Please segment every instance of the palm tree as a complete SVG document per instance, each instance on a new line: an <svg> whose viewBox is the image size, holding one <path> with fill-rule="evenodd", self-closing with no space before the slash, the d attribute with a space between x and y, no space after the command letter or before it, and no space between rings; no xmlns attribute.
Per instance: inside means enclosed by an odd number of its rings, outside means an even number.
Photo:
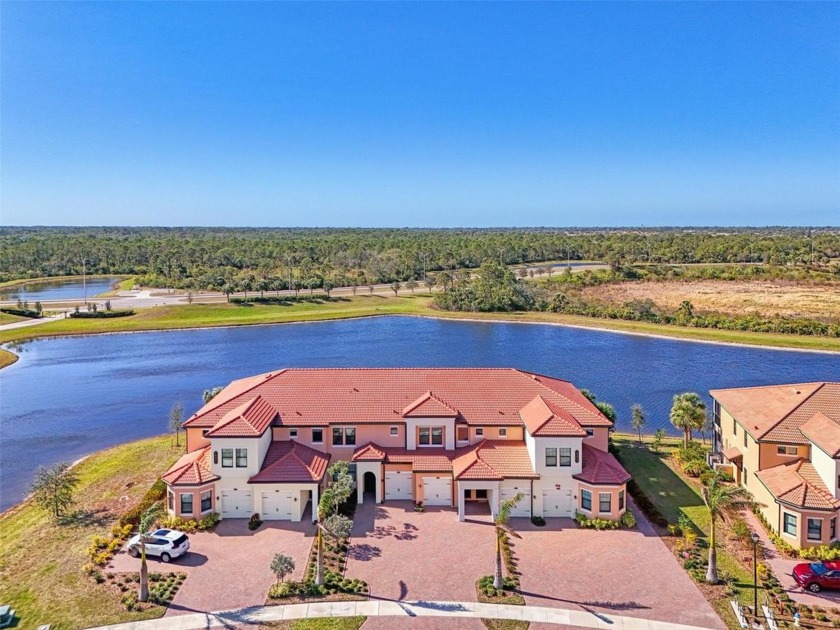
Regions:
<svg viewBox="0 0 840 630"><path fill-rule="evenodd" d="M316 533L317 558L315 583L320 586L325 584L324 566L324 537L329 536L336 539L347 538L352 528L352 521L346 517L338 514L330 514L336 500L331 488L325 488L318 505L318 517Z"/></svg>
<svg viewBox="0 0 840 630"><path fill-rule="evenodd" d="M692 434L693 429L699 430L704 426L706 415L706 406L698 394L693 392L687 392L673 396L673 404L670 413L670 421L675 427L683 430L684 434L684 446L688 447Z"/></svg>
<svg viewBox="0 0 840 630"><path fill-rule="evenodd" d="M140 588L139 601L143 602L147 602L149 597L148 578L148 570L146 558L146 543L151 540L149 532L159 516L161 509L160 503L151 506L142 514L139 525L140 535L140 554L141 558L140 581Z"/></svg>
<svg viewBox="0 0 840 630"><path fill-rule="evenodd" d="M702 489L702 497L710 518L710 532L708 566L706 577L706 581L711 584L716 584L718 580L716 558L716 523L719 517L746 508L756 505L748 491L741 486L725 483L719 469Z"/></svg>
<svg viewBox="0 0 840 630"><path fill-rule="evenodd" d="M495 589L502 590L504 585L502 569L502 542L505 535L513 536L517 538L522 538L507 523L511 512L515 507L524 497L523 493L519 492L516 495L499 503L498 511L494 518L494 522L496 538L495 555L495 568L493 585Z"/></svg>
<svg viewBox="0 0 840 630"><path fill-rule="evenodd" d="M634 404L631 408L631 426L638 431L639 441L640 445L642 442L641 432L647 421L645 412L640 404Z"/></svg>

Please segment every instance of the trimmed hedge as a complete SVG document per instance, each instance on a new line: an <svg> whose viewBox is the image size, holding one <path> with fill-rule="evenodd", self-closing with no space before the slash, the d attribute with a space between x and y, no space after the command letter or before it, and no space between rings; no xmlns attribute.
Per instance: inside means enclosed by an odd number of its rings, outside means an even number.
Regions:
<svg viewBox="0 0 840 630"><path fill-rule="evenodd" d="M281 305L302 302L316 302L314 303L347 301L347 297L332 297L320 292L319 294L296 296L289 295L240 298L237 297L229 299L232 304L262 304Z"/></svg>
<svg viewBox="0 0 840 630"><path fill-rule="evenodd" d="M123 526L128 524L135 525L139 525L142 514L150 507L159 501L163 500L166 495L166 485L163 480L159 478L144 495L138 504L121 515L118 523Z"/></svg>
<svg viewBox="0 0 840 630"><path fill-rule="evenodd" d="M131 309L125 310L97 311L82 311L69 313L70 318L92 319L99 318L110 318L130 316L135 314L135 311Z"/></svg>
<svg viewBox="0 0 840 630"><path fill-rule="evenodd" d="M33 318L41 318L42 316L38 311L29 309L5 308L0 308L0 312L8 314L22 317Z"/></svg>

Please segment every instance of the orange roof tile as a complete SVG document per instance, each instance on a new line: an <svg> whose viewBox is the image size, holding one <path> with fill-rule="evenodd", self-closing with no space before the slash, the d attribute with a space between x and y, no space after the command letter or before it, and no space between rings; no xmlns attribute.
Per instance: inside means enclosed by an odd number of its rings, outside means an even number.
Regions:
<svg viewBox="0 0 840 630"><path fill-rule="evenodd" d="M569 412L546 400L541 396L537 396L520 411L520 417L531 435L537 437L586 437L586 432Z"/></svg>
<svg viewBox="0 0 840 630"><path fill-rule="evenodd" d="M834 458L840 456L840 422L831 419L825 414L821 412L817 412L807 421L800 428L800 432L807 438L831 457Z"/></svg>
<svg viewBox="0 0 840 630"><path fill-rule="evenodd" d="M630 480L631 476L611 453L597 449L587 444L582 444L582 472L572 477L576 479L595 485L621 485Z"/></svg>
<svg viewBox="0 0 840 630"><path fill-rule="evenodd" d="M418 400L418 392L434 393L427 401L437 400L441 406L457 412L459 418L472 425L521 425L520 411L538 395L569 414L580 426L612 426L608 419L569 382L510 368L414 368L408 369L351 368L347 369L287 369L234 382L187 421L185 427L213 428L228 412L259 395L280 414L273 423L285 426L324 426L334 423L392 423L401 419L403 411Z"/></svg>
<svg viewBox="0 0 840 630"><path fill-rule="evenodd" d="M740 459L743 460L743 453L735 446L724 449L722 453L728 461L733 462Z"/></svg>
<svg viewBox="0 0 840 630"><path fill-rule="evenodd" d="M821 382L715 390L709 392L731 416L732 415L756 440L798 444L805 444L808 440L799 432L799 427L812 417L816 412L821 411L834 420L840 421L840 383Z"/></svg>
<svg viewBox="0 0 840 630"><path fill-rule="evenodd" d="M219 477L213 474L210 459L210 445L204 448L186 454L179 459L162 477L165 482L171 486L193 485L200 485L217 480Z"/></svg>
<svg viewBox="0 0 840 630"><path fill-rule="evenodd" d="M457 411L452 407L436 396L430 391L427 392L411 403L404 408L401 415L404 417L454 417L458 415Z"/></svg>
<svg viewBox="0 0 840 630"><path fill-rule="evenodd" d="M757 471L756 475L764 484L777 501L801 508L819 510L834 510L840 507L840 502L829 492L816 470L810 462L801 459L796 461Z"/></svg>
<svg viewBox="0 0 840 630"><path fill-rule="evenodd" d="M265 456L261 470L249 479L249 483L294 483L319 482L323 479L330 459L330 455L316 450L292 440L272 442Z"/></svg>
<svg viewBox="0 0 840 630"><path fill-rule="evenodd" d="M277 411L266 401L258 395L227 412L213 427L206 435L206 437L257 437L262 435L277 415Z"/></svg>

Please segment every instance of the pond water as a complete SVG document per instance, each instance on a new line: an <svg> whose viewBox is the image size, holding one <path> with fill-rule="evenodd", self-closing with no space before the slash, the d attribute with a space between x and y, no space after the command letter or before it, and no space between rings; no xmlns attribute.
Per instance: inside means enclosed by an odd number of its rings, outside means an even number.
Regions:
<svg viewBox="0 0 840 630"><path fill-rule="evenodd" d="M169 408L177 401L183 402L187 416L200 408L202 390L230 382L234 379L284 367L510 366L563 378L592 391L614 405L619 415L618 429L628 429L631 404L640 402L648 412L648 433L660 427L674 431L667 419L672 397L678 392L698 391L708 399L708 390L715 388L840 379L840 355L786 351L697 343L556 326L454 321L407 317L384 317L342 321L111 335L37 340L24 345L19 362L0 371L0 510L21 500L37 466L72 460L108 446L166 432Z"/></svg>
<svg viewBox="0 0 840 630"><path fill-rule="evenodd" d="M86 282L86 290L82 280L75 279L37 282L11 287L0 291L0 300L27 300L31 302L33 307L35 301L55 300L82 300L85 295L89 298L110 291L118 279L114 278L89 278Z"/></svg>

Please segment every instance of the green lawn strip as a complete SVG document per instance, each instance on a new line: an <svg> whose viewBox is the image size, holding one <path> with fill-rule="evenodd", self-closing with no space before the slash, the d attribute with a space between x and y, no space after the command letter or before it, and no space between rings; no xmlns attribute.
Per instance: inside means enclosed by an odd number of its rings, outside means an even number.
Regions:
<svg viewBox="0 0 840 630"><path fill-rule="evenodd" d="M272 622L266 622L260 625L260 628L269 628L279 630L357 630L363 625L367 618L364 616L355 616L353 617L339 617L287 620Z"/></svg>
<svg viewBox="0 0 840 630"><path fill-rule="evenodd" d="M624 434L615 434L613 438L614 443L620 447L622 463L642 490L670 522L676 524L681 514L685 515L692 523L706 545L710 526L710 520L700 494L700 484L679 475L670 465L669 456L682 441L666 437L658 454L648 448L651 438L647 436L645 446L639 446L637 437ZM753 601L753 578L751 569L744 566L722 546L723 528L719 526L718 568L734 577L735 596L741 604L751 606ZM734 618L729 602L732 598L719 593L703 592L710 596L711 603L727 625L733 629L739 627ZM763 593L759 593L759 599L763 601Z"/></svg>
<svg viewBox="0 0 840 630"><path fill-rule="evenodd" d="M14 353L4 349L0 348L0 369L8 366L16 362L19 357Z"/></svg>
<svg viewBox="0 0 840 630"><path fill-rule="evenodd" d="M75 466L80 481L76 491L75 518L59 526L30 500L0 515L0 603L9 604L18 612L21 628L34 628L43 623L51 623L54 629L87 627L162 616L162 607L151 607L141 613L126 611L116 590L95 583L80 570L88 559L87 550L93 535L106 535L117 514L133 506L157 478L184 450L170 447L171 438L166 436L138 441L112 448L90 456Z"/></svg>
<svg viewBox="0 0 840 630"><path fill-rule="evenodd" d="M83 275L69 275L67 276L41 277L33 278L25 278L0 282L0 289L4 289L24 285L74 280L83 281ZM128 276L124 274L88 274L84 276L88 279L105 278L133 278L133 276Z"/></svg>
<svg viewBox="0 0 840 630"><path fill-rule="evenodd" d="M5 325L24 321L28 321L32 318L6 313L0 312L0 325Z"/></svg>

